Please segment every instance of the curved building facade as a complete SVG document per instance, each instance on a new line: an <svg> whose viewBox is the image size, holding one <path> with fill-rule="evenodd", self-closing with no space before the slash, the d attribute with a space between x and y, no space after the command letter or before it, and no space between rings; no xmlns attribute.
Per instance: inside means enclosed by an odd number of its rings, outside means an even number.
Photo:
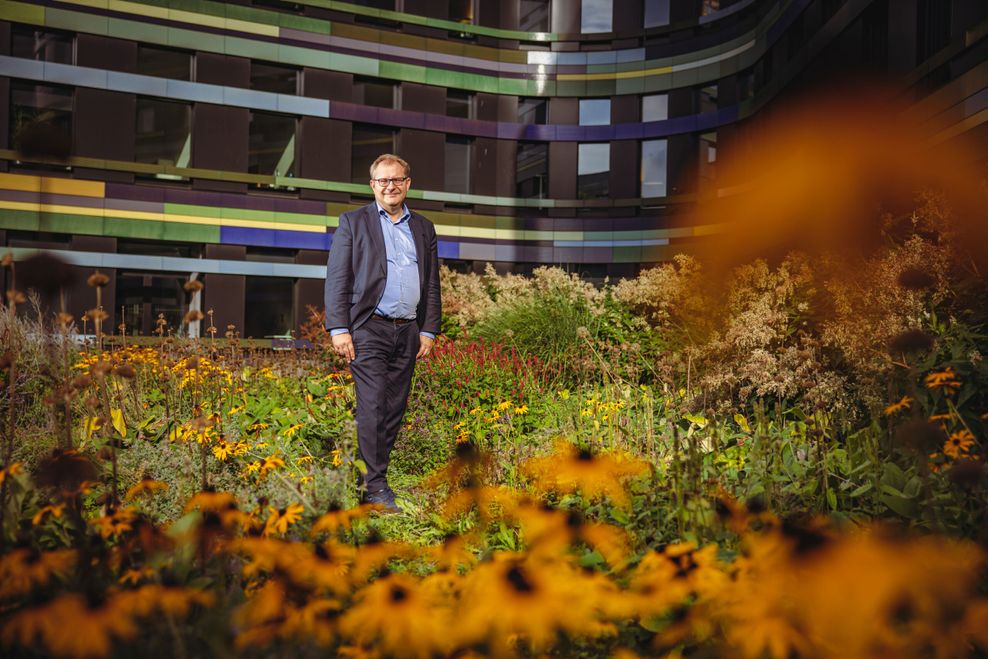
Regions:
<svg viewBox="0 0 988 659"><path fill-rule="evenodd" d="M112 276L103 298L113 327L125 323L128 333L150 333L159 314L176 326L187 304L181 283L196 276L207 283L201 304L221 330L233 323L244 336L262 337L297 329L310 305L319 306L325 261L339 213L369 202L367 166L380 152L399 152L414 168L409 203L436 223L441 258L453 268L525 272L541 264L557 264L592 277L634 275L642 265L663 261L716 229L685 222L686 211L703 195L717 194L717 161L733 150L755 148L749 126L788 96L865 71L896 83L942 137L984 143L988 116L988 3L975 0L377 0L355 3L326 0L217 2L210 0L55 0L0 4L0 141L0 243L20 257L40 248L56 251L87 272L97 267ZM77 316L95 302L83 284L69 295Z"/></svg>

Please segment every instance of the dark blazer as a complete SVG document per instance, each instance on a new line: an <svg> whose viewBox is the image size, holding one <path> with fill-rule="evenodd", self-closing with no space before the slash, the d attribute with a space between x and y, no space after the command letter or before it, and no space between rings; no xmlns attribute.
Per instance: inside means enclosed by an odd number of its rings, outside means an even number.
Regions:
<svg viewBox="0 0 988 659"><path fill-rule="evenodd" d="M352 332L366 322L374 312L384 293L387 272L386 249L376 202L340 215L339 226L333 235L328 261L324 296L326 329L347 327ZM416 248L420 283L420 297L416 314L419 330L439 334L441 322L441 308L437 238L434 225L421 215L411 211L409 224Z"/></svg>

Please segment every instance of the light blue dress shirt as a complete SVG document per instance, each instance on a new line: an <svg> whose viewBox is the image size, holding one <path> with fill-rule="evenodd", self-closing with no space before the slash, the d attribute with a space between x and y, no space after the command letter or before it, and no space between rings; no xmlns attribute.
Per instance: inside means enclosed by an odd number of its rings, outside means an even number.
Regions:
<svg viewBox="0 0 988 659"><path fill-rule="evenodd" d="M377 314L391 318L414 319L420 296L420 288L417 251L409 224L410 216L407 206L403 206L402 215L397 222L393 222L385 209L376 203L386 249L387 274L384 293L375 310ZM345 328L333 328L330 334L334 336L349 331ZM427 332L420 333L434 339L434 334Z"/></svg>

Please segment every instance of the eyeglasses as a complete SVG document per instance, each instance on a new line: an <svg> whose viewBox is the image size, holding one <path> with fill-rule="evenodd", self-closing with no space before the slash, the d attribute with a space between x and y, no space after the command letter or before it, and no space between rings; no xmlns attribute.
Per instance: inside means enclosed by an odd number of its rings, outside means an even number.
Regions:
<svg viewBox="0 0 988 659"><path fill-rule="evenodd" d="M387 178L382 178L370 179L382 187L387 187L393 184L398 185L402 185L411 179L407 176L403 177Z"/></svg>

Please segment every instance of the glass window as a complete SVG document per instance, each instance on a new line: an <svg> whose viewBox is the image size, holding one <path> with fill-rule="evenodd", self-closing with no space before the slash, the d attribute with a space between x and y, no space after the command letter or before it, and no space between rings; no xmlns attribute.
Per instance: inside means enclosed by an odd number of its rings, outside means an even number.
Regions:
<svg viewBox="0 0 988 659"><path fill-rule="evenodd" d="M579 125L606 125L610 124L610 117L611 103L610 99L581 99L579 102Z"/></svg>
<svg viewBox="0 0 988 659"><path fill-rule="evenodd" d="M136 105L135 161L143 163L164 164L185 167L189 165L191 150L191 107L183 103L138 97Z"/></svg>
<svg viewBox="0 0 988 659"><path fill-rule="evenodd" d="M475 16L474 0L449 0L448 7L448 14L449 20L466 24L473 24Z"/></svg>
<svg viewBox="0 0 988 659"><path fill-rule="evenodd" d="M250 312L245 314L244 336L260 339L275 336L284 335L294 329L293 307L294 291L294 279L282 277L267 277L247 276L245 283L245 308ZM208 286L206 292L208 297Z"/></svg>
<svg viewBox="0 0 988 659"><path fill-rule="evenodd" d="M351 182L367 184L370 178L369 167L378 156L384 153L395 153L395 131L385 127L354 123L352 129L351 168Z"/></svg>
<svg viewBox="0 0 988 659"><path fill-rule="evenodd" d="M293 68L260 62L251 61L251 88L260 91L290 95L298 95L299 71Z"/></svg>
<svg viewBox="0 0 988 659"><path fill-rule="evenodd" d="M474 94L469 93L458 90L447 89L446 104L446 116L457 117L468 119L474 118L474 112L475 98Z"/></svg>
<svg viewBox="0 0 988 659"><path fill-rule="evenodd" d="M665 25L669 24L670 6L670 0L645 0L644 13L644 27L647 28Z"/></svg>
<svg viewBox="0 0 988 659"><path fill-rule="evenodd" d="M606 33L612 31L612 19L613 15L612 0L582 0L581 5L581 33Z"/></svg>
<svg viewBox="0 0 988 659"><path fill-rule="evenodd" d="M379 79L355 77L353 85L353 102L357 104L378 107L395 108L395 93L396 85Z"/></svg>
<svg viewBox="0 0 988 659"><path fill-rule="evenodd" d="M578 145L578 198L587 199L607 197L609 193L610 147L609 143L588 143Z"/></svg>
<svg viewBox="0 0 988 659"><path fill-rule="evenodd" d="M472 139L459 136L447 135L445 146L445 192L470 194L471 145Z"/></svg>
<svg viewBox="0 0 988 659"><path fill-rule="evenodd" d="M116 280L116 304L123 309L122 322L126 325L128 334L151 336L157 328L156 322L160 314L167 323L165 330L178 331L181 326L186 308L186 293L182 287L188 280L188 275L165 273L146 273L118 270Z"/></svg>
<svg viewBox="0 0 988 659"><path fill-rule="evenodd" d="M369 7L387 10L395 10L395 0L361 0L360 4L366 7Z"/></svg>
<svg viewBox="0 0 988 659"><path fill-rule="evenodd" d="M701 15L706 16L716 12L720 10L720 0L703 0Z"/></svg>
<svg viewBox="0 0 988 659"><path fill-rule="evenodd" d="M14 25L11 30L11 56L35 60L68 64L72 64L74 60L73 56L74 50L73 45L74 39L72 34L44 29L37 29L31 26L19 25Z"/></svg>
<svg viewBox="0 0 988 659"><path fill-rule="evenodd" d="M748 70L737 74L737 92L739 101L744 101L754 96L755 82L754 72L752 70Z"/></svg>
<svg viewBox="0 0 988 659"><path fill-rule="evenodd" d="M717 143L717 132L708 132L700 135L700 149L699 168L701 185L706 186L712 185L716 177Z"/></svg>
<svg viewBox="0 0 988 659"><path fill-rule="evenodd" d="M519 30L529 32L549 32L549 27L550 5L549 0L519 0Z"/></svg>
<svg viewBox="0 0 988 659"><path fill-rule="evenodd" d="M518 123L524 124L543 125L547 123L547 100L538 98L520 98L518 108Z"/></svg>
<svg viewBox="0 0 988 659"><path fill-rule="evenodd" d="M663 197L667 195L667 140L662 139L658 140L642 141L641 174L641 198Z"/></svg>
<svg viewBox="0 0 988 659"><path fill-rule="evenodd" d="M192 79L192 54L187 52L143 45L138 45L137 56L137 66L136 70L139 74L187 81Z"/></svg>
<svg viewBox="0 0 988 659"><path fill-rule="evenodd" d="M10 85L10 133L15 149L25 157L52 157L62 159L68 158L71 149L73 89L66 87L36 84L14 80Z"/></svg>
<svg viewBox="0 0 988 659"><path fill-rule="evenodd" d="M660 121L668 119L668 94L656 94L652 95L643 96L642 101L642 122Z"/></svg>
<svg viewBox="0 0 988 659"><path fill-rule="evenodd" d="M700 89L699 94L699 111L701 114L715 112L718 110L718 84L713 84Z"/></svg>
<svg viewBox="0 0 988 659"><path fill-rule="evenodd" d="M248 173L281 176L290 176L294 175L296 117L258 112L252 112L250 118L248 156Z"/></svg>
<svg viewBox="0 0 988 659"><path fill-rule="evenodd" d="M548 190L548 144L519 142L517 146L516 165L516 196L522 198L546 198Z"/></svg>

